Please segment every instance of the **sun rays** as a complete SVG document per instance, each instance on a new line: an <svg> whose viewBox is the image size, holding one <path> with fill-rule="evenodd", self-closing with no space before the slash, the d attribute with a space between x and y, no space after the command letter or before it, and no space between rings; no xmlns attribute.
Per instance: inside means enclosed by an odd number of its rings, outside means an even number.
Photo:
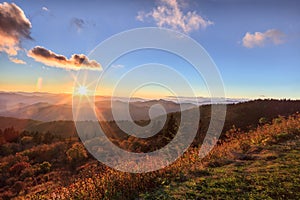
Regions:
<svg viewBox="0 0 300 200"><path fill-rule="evenodd" d="M87 95L88 94L88 90L86 86L79 86L77 89L77 93L80 95Z"/></svg>

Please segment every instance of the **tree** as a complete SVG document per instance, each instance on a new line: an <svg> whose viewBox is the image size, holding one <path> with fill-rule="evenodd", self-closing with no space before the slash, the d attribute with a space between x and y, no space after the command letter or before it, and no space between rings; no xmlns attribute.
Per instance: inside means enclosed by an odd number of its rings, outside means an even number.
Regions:
<svg viewBox="0 0 300 200"><path fill-rule="evenodd" d="M152 132L150 133L154 135L154 133L157 134L161 131L161 121L154 119L153 118L154 121L150 131Z"/></svg>
<svg viewBox="0 0 300 200"><path fill-rule="evenodd" d="M77 142L73 144L71 148L67 150L66 155L67 153L67 158L70 163L72 167L76 167L77 164L80 163L88 157L87 153L84 147L81 143Z"/></svg>
<svg viewBox="0 0 300 200"><path fill-rule="evenodd" d="M259 124L261 124L262 125L267 123L268 122L266 118L265 117L261 117L259 120Z"/></svg>
<svg viewBox="0 0 300 200"><path fill-rule="evenodd" d="M164 130L163 139L164 141L169 142L174 138L177 133L178 129L179 128L178 123L176 119L173 114L171 114L167 123L166 129Z"/></svg>
<svg viewBox="0 0 300 200"><path fill-rule="evenodd" d="M0 145L2 145L6 143L5 139L3 135L2 129L0 129Z"/></svg>
<svg viewBox="0 0 300 200"><path fill-rule="evenodd" d="M23 182L19 181L17 181L12 187L14 191L18 194L25 188L25 184Z"/></svg>
<svg viewBox="0 0 300 200"><path fill-rule="evenodd" d="M40 167L40 173L45 174L51 171L51 168L52 166L49 162L45 161L42 163L41 163L39 167Z"/></svg>
<svg viewBox="0 0 300 200"><path fill-rule="evenodd" d="M11 167L10 166L9 172L13 175L20 175L21 172L25 169L30 167L31 165L27 162L21 161L23 162L19 162L15 164Z"/></svg>
<svg viewBox="0 0 300 200"><path fill-rule="evenodd" d="M23 136L20 141L22 145L31 144L33 140L33 137L29 136Z"/></svg>
<svg viewBox="0 0 300 200"><path fill-rule="evenodd" d="M44 134L43 141L43 143L48 144L52 143L54 139L55 138L53 134L48 131Z"/></svg>
<svg viewBox="0 0 300 200"><path fill-rule="evenodd" d="M20 133L13 128L15 127L12 127L4 129L3 136L5 141L8 142L17 142L18 140L18 136L19 138Z"/></svg>
<svg viewBox="0 0 300 200"><path fill-rule="evenodd" d="M37 132L32 132L33 140L34 143L37 144L41 144L42 142L42 134L36 131Z"/></svg>

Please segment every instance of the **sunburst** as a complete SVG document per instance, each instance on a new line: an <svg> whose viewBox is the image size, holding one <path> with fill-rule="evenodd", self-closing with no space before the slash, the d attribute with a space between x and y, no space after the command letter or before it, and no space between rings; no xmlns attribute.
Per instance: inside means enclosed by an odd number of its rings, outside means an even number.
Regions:
<svg viewBox="0 0 300 200"><path fill-rule="evenodd" d="M77 93L80 95L87 95L88 91L87 87L85 86L79 86L77 89Z"/></svg>

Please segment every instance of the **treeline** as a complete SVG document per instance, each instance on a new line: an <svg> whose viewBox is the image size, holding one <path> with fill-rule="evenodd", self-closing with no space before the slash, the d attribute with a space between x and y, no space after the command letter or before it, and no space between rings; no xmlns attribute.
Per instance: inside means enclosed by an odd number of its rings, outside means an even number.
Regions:
<svg viewBox="0 0 300 200"><path fill-rule="evenodd" d="M11 128L5 128L4 130L0 129L0 156L5 156L19 152L37 145L44 144L50 144L57 141L63 141L63 138L59 135L55 135L49 132L49 131L45 133L42 133L35 131L36 132L22 131L21 132L14 129L14 127L9 127Z"/></svg>
<svg viewBox="0 0 300 200"><path fill-rule="evenodd" d="M242 132L245 132L256 129L260 125L272 122L273 119L279 116L283 116L287 117L300 111L300 100L270 100L259 100L227 105L226 118L224 124L223 130L220 136L221 140L226 138L226 133L234 129L238 129ZM186 129L192 130L191 124L194 124L194 118L192 117L188 120L192 123L181 124L180 120L183 113L177 112L168 114L166 121L162 129L154 136L147 138L139 138L129 135L122 131L114 121L102 123L100 123L106 134L113 143L123 149L134 152L150 152L161 148L168 144L176 134L179 126L183 126ZM198 108L200 113L200 119L197 128L197 134L192 145L197 147L197 146L201 145L206 134L211 120L211 105L203 105ZM142 126L148 125L151 121L138 121L136 123ZM125 126L130 127L130 123L125 121L121 123ZM185 113L194 113L190 110L186 110ZM159 122L161 120L155 119ZM154 131L155 127L153 127Z"/></svg>
<svg viewBox="0 0 300 200"><path fill-rule="evenodd" d="M0 147L0 199L10 199L23 194L23 195L36 188L40 188L40 185L50 182L60 184L68 184L71 179L65 179L65 177L73 177L69 174L76 174L76 168L92 159L82 144L77 137L67 138L63 138L58 135L48 132L44 133L24 131L20 132L15 130L13 126L0 131L1 144ZM53 188L56 184L52 184ZM50 188L43 188L44 190Z"/></svg>

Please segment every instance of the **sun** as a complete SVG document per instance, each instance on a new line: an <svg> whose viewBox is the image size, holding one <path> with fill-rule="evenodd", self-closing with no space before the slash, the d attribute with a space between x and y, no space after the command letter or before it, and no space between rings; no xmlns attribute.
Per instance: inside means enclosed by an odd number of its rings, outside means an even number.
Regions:
<svg viewBox="0 0 300 200"><path fill-rule="evenodd" d="M87 95L88 90L87 87L83 86L79 86L77 90L78 94L81 95Z"/></svg>

